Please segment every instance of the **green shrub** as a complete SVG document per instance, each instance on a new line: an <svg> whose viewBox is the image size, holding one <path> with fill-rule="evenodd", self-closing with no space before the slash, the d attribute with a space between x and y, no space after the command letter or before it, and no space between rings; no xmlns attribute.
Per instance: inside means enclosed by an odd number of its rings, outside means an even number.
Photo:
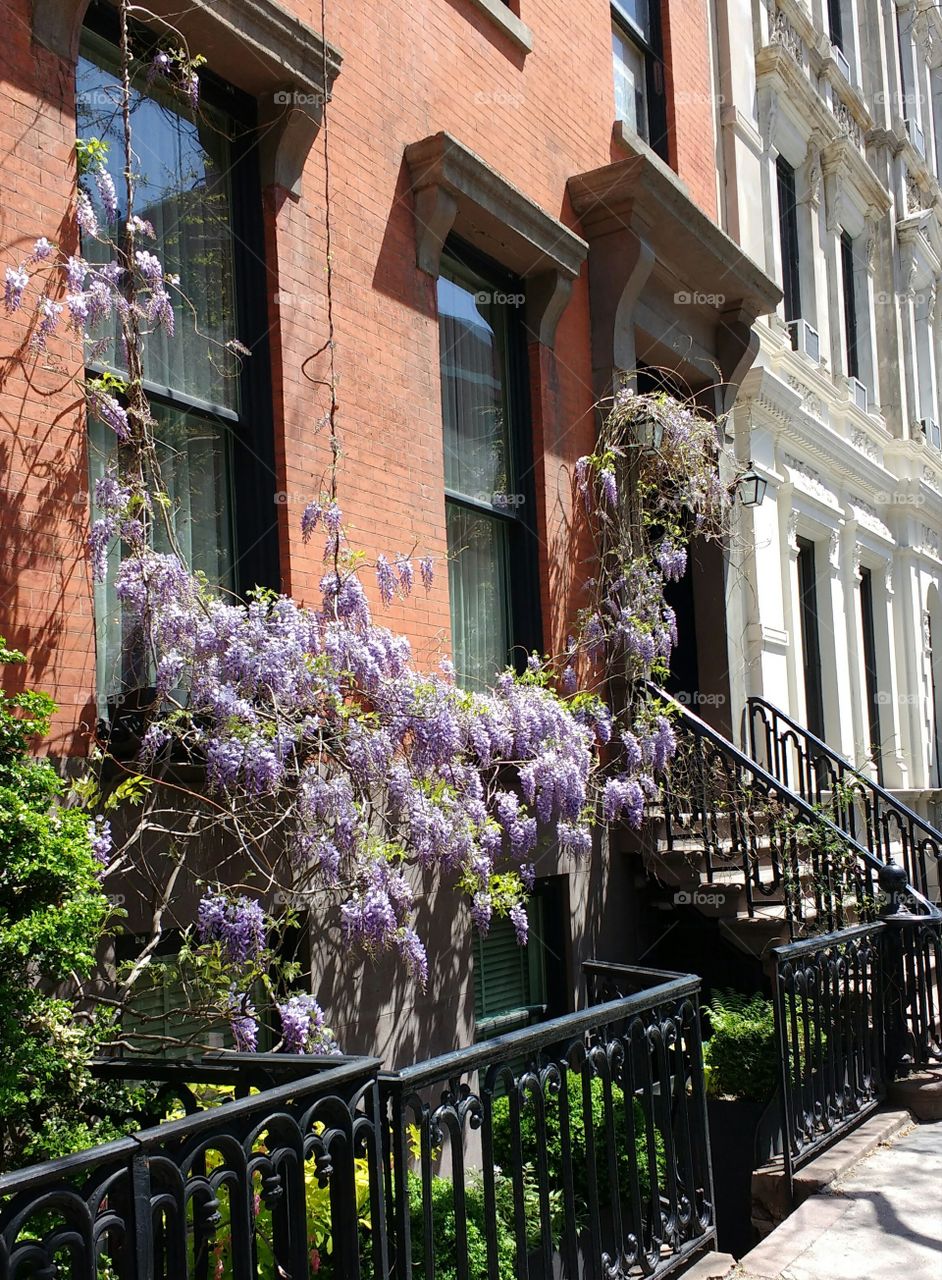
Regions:
<svg viewBox="0 0 942 1280"><path fill-rule="evenodd" d="M87 812L62 804L63 783L49 761L30 757L30 742L46 733L55 704L45 695L32 692L0 695L0 1171L74 1150L97 1139L98 1131L81 1112L92 1085L87 1063L95 1048L94 1028L76 1020L73 1004L48 993L58 985L90 974L109 905L97 879L100 868L92 850ZM0 665L25 660L0 639ZM103 1138L114 1136L111 1126L102 1126Z"/></svg>
<svg viewBox="0 0 942 1280"><path fill-rule="evenodd" d="M779 1069L772 1002L758 994L748 996L730 989L719 989L713 993L712 1002L706 1006L713 1033L703 1048L708 1091L711 1095L728 1099L767 1102L776 1090Z"/></svg>
<svg viewBox="0 0 942 1280"><path fill-rule="evenodd" d="M436 1280L457 1280L457 1234L452 1181L446 1177L433 1176L431 1183L431 1199L433 1214L433 1242ZM468 1274L473 1277L487 1276L486 1220L483 1177L478 1171L468 1171L465 1181L465 1201L467 1216L467 1246ZM512 1185L509 1179L498 1175L495 1188L497 1205L496 1224L498 1271L501 1280L516 1280L516 1251L512 1211ZM411 1171L408 1176L408 1187L411 1222L413 1266L415 1275L423 1275L423 1206L421 1177Z"/></svg>

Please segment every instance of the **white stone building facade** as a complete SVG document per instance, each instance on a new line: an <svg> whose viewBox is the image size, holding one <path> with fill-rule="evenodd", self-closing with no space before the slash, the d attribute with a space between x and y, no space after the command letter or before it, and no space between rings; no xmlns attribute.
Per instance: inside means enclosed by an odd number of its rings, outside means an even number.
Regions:
<svg viewBox="0 0 942 1280"><path fill-rule="evenodd" d="M719 194L725 230L785 291L778 313L759 323L760 351L738 394L728 427L739 458L750 459L769 486L762 506L738 509L727 584L733 712L755 693L774 702L921 808L934 804L942 784L942 483L942 83L942 8L905 0L713 0Z"/></svg>

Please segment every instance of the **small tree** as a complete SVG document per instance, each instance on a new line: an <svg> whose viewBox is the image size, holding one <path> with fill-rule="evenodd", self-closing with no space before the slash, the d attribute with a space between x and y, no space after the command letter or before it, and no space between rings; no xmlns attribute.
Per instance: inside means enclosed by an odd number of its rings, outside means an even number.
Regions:
<svg viewBox="0 0 942 1280"><path fill-rule="evenodd" d="M73 987L91 972L109 906L98 881L102 866L95 849L104 850L103 834L82 810L62 805L63 783L48 760L28 757L30 740L46 732L55 704L47 695L30 691L9 695L0 690L0 1169L76 1148L88 1130L78 1116L78 1104L90 1081L87 1064L95 1043L89 1026L76 1021L72 1003L54 992L63 984ZM0 664L12 664L26 660L0 637Z"/></svg>

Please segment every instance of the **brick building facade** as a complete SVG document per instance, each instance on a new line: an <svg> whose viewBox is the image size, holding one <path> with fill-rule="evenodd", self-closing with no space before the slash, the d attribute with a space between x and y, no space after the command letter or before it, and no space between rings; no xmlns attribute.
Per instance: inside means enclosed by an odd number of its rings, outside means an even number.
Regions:
<svg viewBox="0 0 942 1280"><path fill-rule="evenodd" d="M233 464L236 585L243 590L256 579L312 602L322 570L317 549L301 541L300 513L329 470L330 441L319 424L328 406L327 237L330 233L331 298L341 460L339 494L351 539L368 552L428 552L442 565L431 591L378 615L412 640L419 665L432 667L453 649L446 510L457 508L444 456L440 313L444 278L459 300L485 280L515 343L519 497L511 533L533 578L526 640L546 652L559 651L580 598L581 554L572 542L572 466L594 441L596 400L619 370L666 369L710 409L726 409L755 352L752 322L775 305L779 292L717 227L716 114L706 0L663 0L658 13L639 0L534 3L530 0L417 0L409 5L327 3L324 32L319 5L290 0L154 1L154 13L176 14L193 50L206 53L223 106L229 85L256 119L252 154L259 218L251 250L254 293L239 304L256 331L255 421ZM89 526L87 433L78 385L83 359L78 344L56 336L43 356L28 355L23 318L1 316L0 449L4 491L0 563L2 632L29 655L28 683L51 691L61 706L47 749L61 757L86 754L103 704L86 542ZM107 31L107 5L78 0L8 0L0 60L3 266L21 261L38 234L74 247L76 73L83 30ZM452 1043L454 1019L437 1021L439 1010L459 1004L459 1036L473 1035L472 942L463 924L433 955L427 1026L401 1016L405 994L356 995L343 1012L328 973L324 995L345 1045L399 1057ZM616 860L580 870L561 861L539 869L556 882L563 978L555 1002L572 1003L580 958L610 941L623 959L631 876ZM701 686L729 689L722 633L723 566L716 560L701 565L690 584L689 645L698 655ZM507 626L512 642L522 635L511 606ZM709 612L710 634L694 625Z"/></svg>

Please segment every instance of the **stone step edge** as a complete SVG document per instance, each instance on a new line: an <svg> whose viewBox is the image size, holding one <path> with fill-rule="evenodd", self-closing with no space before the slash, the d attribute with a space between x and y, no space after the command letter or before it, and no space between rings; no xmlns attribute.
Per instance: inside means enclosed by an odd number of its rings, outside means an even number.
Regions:
<svg viewBox="0 0 942 1280"><path fill-rule="evenodd" d="M793 1182L794 1194L790 1199L787 1178L781 1162L764 1166L753 1173L752 1180L753 1223L761 1233L767 1234L782 1222L809 1197L826 1191L829 1186L881 1146L896 1139L912 1129L914 1122L909 1111L882 1109L794 1174Z"/></svg>

